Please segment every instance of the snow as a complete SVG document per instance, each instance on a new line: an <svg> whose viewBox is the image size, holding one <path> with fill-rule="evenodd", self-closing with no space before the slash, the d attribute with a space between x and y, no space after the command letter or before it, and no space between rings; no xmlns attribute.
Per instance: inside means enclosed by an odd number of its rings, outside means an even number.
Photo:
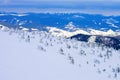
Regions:
<svg viewBox="0 0 120 80"><path fill-rule="evenodd" d="M22 14L24 13L18 14L11 14L3 13L5 14L1 13L0 16L10 15L15 16L22 17L23 16L27 16L29 14Z"/></svg>
<svg viewBox="0 0 120 80"><path fill-rule="evenodd" d="M4 31L9 29L9 28L5 26L0 24L0 30Z"/></svg>
<svg viewBox="0 0 120 80"><path fill-rule="evenodd" d="M20 17L24 16L27 16L29 14L24 14L20 13L22 14L8 14L11 15Z"/></svg>
<svg viewBox="0 0 120 80"><path fill-rule="evenodd" d="M0 14L0 16L5 16L7 14Z"/></svg>
<svg viewBox="0 0 120 80"><path fill-rule="evenodd" d="M106 22L108 24L115 28L119 28L119 26L118 26L113 23L118 23L120 22L115 20L111 18L109 19L107 19Z"/></svg>
<svg viewBox="0 0 120 80"><path fill-rule="evenodd" d="M115 36L116 34L113 30L109 29L107 32L108 35Z"/></svg>
<svg viewBox="0 0 120 80"><path fill-rule="evenodd" d="M119 80L120 78L120 74L117 69L120 67L119 60L120 62L120 51L117 51L111 48L107 48L96 44L94 43L89 43L81 42L74 40L66 39L62 37L56 37L52 35L49 33L42 31L35 31L31 32L20 30L9 29L7 32L2 30L0 30L0 80ZM114 72L111 70L115 70Z"/></svg>
<svg viewBox="0 0 120 80"><path fill-rule="evenodd" d="M24 31L28 31L30 29L26 28L21 29Z"/></svg>
<svg viewBox="0 0 120 80"><path fill-rule="evenodd" d="M96 35L109 36L117 36L117 33L111 30L111 29L107 31L108 32L98 30L92 29L91 28L90 34L92 35Z"/></svg>
<svg viewBox="0 0 120 80"><path fill-rule="evenodd" d="M29 29L21 26L19 28L24 31L29 31Z"/></svg>
<svg viewBox="0 0 120 80"><path fill-rule="evenodd" d="M20 21L18 25L21 26L25 24L26 22L27 24L27 20L23 21Z"/></svg>
<svg viewBox="0 0 120 80"><path fill-rule="evenodd" d="M79 15L75 15L72 17L77 18L83 18L84 20L85 17Z"/></svg>
<svg viewBox="0 0 120 80"><path fill-rule="evenodd" d="M95 42L96 40L96 36L91 36L88 40L88 42Z"/></svg>
<svg viewBox="0 0 120 80"><path fill-rule="evenodd" d="M88 35L90 34L86 31L80 29L73 32L70 32L65 30L59 29L55 27L47 27L48 30L52 35L62 37L70 37L74 35L80 34L84 34Z"/></svg>
<svg viewBox="0 0 120 80"><path fill-rule="evenodd" d="M52 35L57 36L64 37L62 36L67 37L69 37L79 34L91 35L95 35L108 36L119 36L119 32L114 32L114 31L110 29L107 31L102 31L93 29L89 29L89 31L81 30L83 29L78 29L74 31L70 32L70 31L63 30L55 27L47 27L48 30ZM72 27L72 29L73 29L73 28Z"/></svg>
<svg viewBox="0 0 120 80"><path fill-rule="evenodd" d="M74 22L69 22L65 27L65 28L70 30L74 30L75 26L73 23Z"/></svg>
<svg viewBox="0 0 120 80"><path fill-rule="evenodd" d="M90 35L88 32L81 29L78 30L74 32L72 32L76 35L77 34L81 34Z"/></svg>
<svg viewBox="0 0 120 80"><path fill-rule="evenodd" d="M47 28L52 35L60 37L64 36L65 37L70 37L71 35L71 33L67 31L60 29L59 29L55 27L47 27Z"/></svg>
<svg viewBox="0 0 120 80"><path fill-rule="evenodd" d="M30 29L33 31L38 31L38 29L32 28Z"/></svg>

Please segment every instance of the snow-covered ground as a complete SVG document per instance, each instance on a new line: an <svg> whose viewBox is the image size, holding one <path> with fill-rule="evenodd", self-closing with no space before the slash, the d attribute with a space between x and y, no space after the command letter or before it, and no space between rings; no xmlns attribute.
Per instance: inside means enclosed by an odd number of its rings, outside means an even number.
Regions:
<svg viewBox="0 0 120 80"><path fill-rule="evenodd" d="M92 29L90 29L87 31L81 29L77 29L77 30L71 32L69 31L64 30L54 27L47 27L48 31L53 35L58 36L70 37L78 34L93 35L107 36L111 36L112 37L116 36L120 36L120 32L115 32L110 29L111 30L105 31L98 30Z"/></svg>
<svg viewBox="0 0 120 80"><path fill-rule="evenodd" d="M74 40L67 39L60 37L56 37L52 35L49 33L41 31L37 31L27 32L29 31L10 29L1 27L0 34L0 80L120 80L120 51L117 51L111 48L108 48L98 45L94 43L87 43Z"/></svg>

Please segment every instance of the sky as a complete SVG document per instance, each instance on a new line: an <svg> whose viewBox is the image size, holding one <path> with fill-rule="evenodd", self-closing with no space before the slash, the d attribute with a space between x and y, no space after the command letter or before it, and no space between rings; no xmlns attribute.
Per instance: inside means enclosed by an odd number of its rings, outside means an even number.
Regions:
<svg viewBox="0 0 120 80"><path fill-rule="evenodd" d="M75 2L93 2L91 3L100 2L106 2L110 3L115 2L120 2L120 0L0 0L0 4L1 3L0 5L12 5L15 4L13 5L17 4L15 5L24 4L32 4L39 3L43 2L50 3L50 4L56 2L56 3L59 2L63 3L66 2L64 3ZM26 2L28 3L25 3Z"/></svg>
<svg viewBox="0 0 120 80"><path fill-rule="evenodd" d="M0 0L0 6L9 6L13 5L11 6L16 5L17 6L22 5L20 6L24 5L28 6L29 5L41 5L45 6L52 5L56 5L67 6L70 5L68 6L77 5L83 5L87 6L85 5L89 6L97 4L98 6L101 5L112 6L110 5L114 6L112 5L116 6L117 3L117 6L119 2L120 4L120 0Z"/></svg>
<svg viewBox="0 0 120 80"><path fill-rule="evenodd" d="M12 12L18 10L22 11L23 8L26 10L29 10L25 8L29 8L33 10L32 8L36 9L40 9L43 8L41 9L48 8L46 9L51 8L58 8L62 9L60 8L64 9L62 8L67 9L72 9L83 10L87 10L89 12L88 10L105 10L103 11L107 10L111 10L109 11L113 10L111 11L115 10L114 12L118 11L119 10L120 12L120 7L119 3L120 5L120 0L0 0L0 11L6 11L10 10L9 11L11 10ZM18 8L22 8L22 9L18 9ZM29 12L31 11L30 9Z"/></svg>

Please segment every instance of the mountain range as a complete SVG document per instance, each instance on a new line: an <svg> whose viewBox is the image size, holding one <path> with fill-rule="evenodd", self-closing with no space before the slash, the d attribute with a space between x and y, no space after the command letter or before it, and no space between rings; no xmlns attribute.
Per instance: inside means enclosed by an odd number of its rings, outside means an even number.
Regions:
<svg viewBox="0 0 120 80"><path fill-rule="evenodd" d="M105 31L111 29L114 31L119 31L120 29L120 16L107 16L96 14L90 14L74 13L11 13L13 12L9 13L1 12L0 15L0 24L1 24L11 27L17 28L21 26L28 28L32 28L33 27L39 29L43 29L48 26L55 27L62 29L66 29L66 30L68 29L64 28L71 24L72 24L77 28L75 29L80 28L85 30L88 29L92 29L101 30Z"/></svg>
<svg viewBox="0 0 120 80"><path fill-rule="evenodd" d="M7 13L1 12L0 15L0 26L2 30L3 28L4 30L5 26L10 28L26 30L27 31L32 31L41 30L46 31L50 33L55 36L62 37L70 38L71 39L75 39L79 41L90 42L95 42L101 45L109 47L113 47L115 49L120 49L120 16L107 16L95 14L90 14L72 13L52 13L54 14L48 13Z"/></svg>

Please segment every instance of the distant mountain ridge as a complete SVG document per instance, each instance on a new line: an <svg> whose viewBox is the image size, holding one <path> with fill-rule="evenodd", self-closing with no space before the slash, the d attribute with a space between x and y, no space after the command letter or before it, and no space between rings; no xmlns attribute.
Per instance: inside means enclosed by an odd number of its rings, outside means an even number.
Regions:
<svg viewBox="0 0 120 80"><path fill-rule="evenodd" d="M116 49L120 49L120 16L106 16L94 14L89 14L71 13L72 14L64 13L56 13L52 14L48 13L0 13L0 26L2 29L6 29L8 28L6 27L25 30L27 31L42 30L48 31L50 33L55 36L62 37L70 38L73 39L73 38L81 41L90 42L94 42L105 45L105 46L112 47ZM5 27L2 26L7 26Z"/></svg>
<svg viewBox="0 0 120 80"><path fill-rule="evenodd" d="M10 27L19 28L17 27L22 26L28 28L32 28L43 29L48 26L55 27L62 29L64 29L69 30L66 28L69 24L70 26L74 25L76 28L86 29L90 28L93 29L105 31L111 29L114 31L120 31L120 16L106 16L95 14L90 14L74 13L52 13L54 14L50 13L5 13L1 12L0 15L0 24L2 24Z"/></svg>

